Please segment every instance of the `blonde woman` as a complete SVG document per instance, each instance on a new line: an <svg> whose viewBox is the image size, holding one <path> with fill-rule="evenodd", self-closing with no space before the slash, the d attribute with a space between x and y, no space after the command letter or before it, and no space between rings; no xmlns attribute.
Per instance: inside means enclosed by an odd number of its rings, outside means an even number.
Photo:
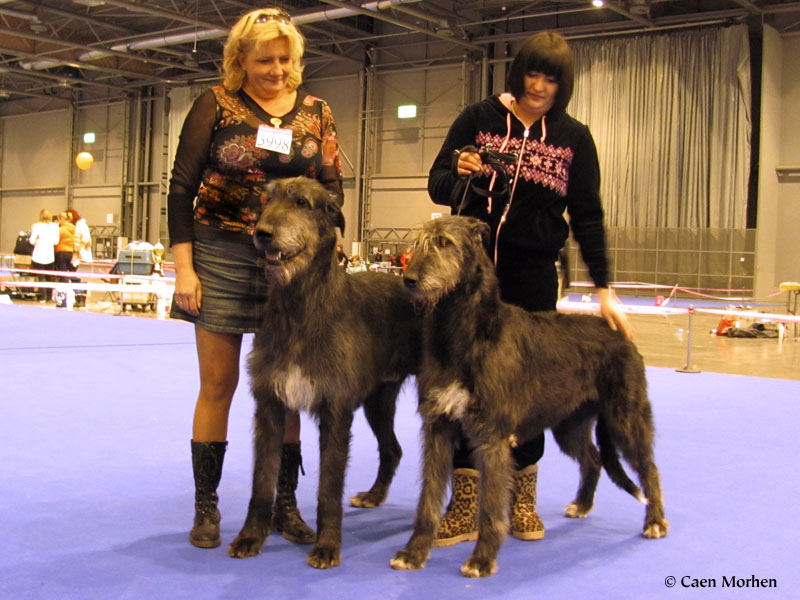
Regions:
<svg viewBox="0 0 800 600"><path fill-rule="evenodd" d="M33 248L31 259L31 269L45 271L55 269L55 247L59 241L59 224L53 221L51 212L46 209L41 209L38 222L32 225L29 241ZM50 288L38 288L40 302L46 302L50 297ZM50 281L53 279L45 275L40 275L36 278L41 281Z"/></svg>
<svg viewBox="0 0 800 600"><path fill-rule="evenodd" d="M267 199L266 185L271 179L303 175L319 180L342 201L343 197L337 135L331 111L324 101L302 91L304 39L285 11L274 7L248 12L232 27L223 51L223 84L210 88L196 100L184 123L172 173L168 202L169 231L176 271L176 282L171 317L194 322L201 384L194 412L191 448L195 486L195 517L189 540L195 546L208 548L220 545L217 489L227 443L228 414L238 381L242 335L259 329L266 288L262 258L255 250L250 236ZM290 412L287 418L273 524L286 538L297 543L312 543L316 535L304 522L296 506L295 490L301 461L299 414Z"/></svg>

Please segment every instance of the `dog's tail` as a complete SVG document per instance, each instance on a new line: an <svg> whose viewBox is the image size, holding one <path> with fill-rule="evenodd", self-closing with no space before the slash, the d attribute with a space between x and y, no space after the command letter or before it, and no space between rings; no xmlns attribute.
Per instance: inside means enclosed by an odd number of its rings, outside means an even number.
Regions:
<svg viewBox="0 0 800 600"><path fill-rule="evenodd" d="M602 415L599 414L596 425L596 436L603 466L610 478L616 485L642 502L646 504L647 501L640 489L628 476L621 464L618 453Z"/></svg>

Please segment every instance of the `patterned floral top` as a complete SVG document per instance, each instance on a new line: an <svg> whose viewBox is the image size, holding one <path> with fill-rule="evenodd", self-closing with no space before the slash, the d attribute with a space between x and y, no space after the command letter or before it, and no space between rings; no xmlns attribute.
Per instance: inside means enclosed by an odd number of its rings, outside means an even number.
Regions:
<svg viewBox="0 0 800 600"><path fill-rule="evenodd" d="M503 225L499 223L509 196L494 198L490 202L484 197L468 191L461 213L481 219L490 225L492 232L491 246L498 242L499 254L532 256L555 260L571 229L580 247L581 255L597 287L608 287L608 268L605 240L604 215L599 192L600 178L597 151L589 129L566 113L546 115L531 127L526 139L522 123L507 109L498 96L492 96L465 109L454 122L430 171L428 192L435 203L451 206L455 213L463 200L467 177L459 178L453 170L453 152L471 144L480 150L491 149L521 157L514 195ZM493 171L488 165L472 182L483 189L489 188ZM517 171L517 162L504 166L512 185ZM569 216L569 224L564 217L565 209Z"/></svg>
<svg viewBox="0 0 800 600"><path fill-rule="evenodd" d="M168 199L168 219L171 244L190 241L197 237L240 241L251 244L250 236L267 200L266 184L273 179L303 175L318 180L343 200L341 165L336 130L330 107L324 101L298 89L296 104L289 113L279 118L268 114L242 90L232 93L217 85L203 93L195 102L184 123L173 169ZM286 153L258 148L256 142L259 125L291 130L291 142Z"/></svg>

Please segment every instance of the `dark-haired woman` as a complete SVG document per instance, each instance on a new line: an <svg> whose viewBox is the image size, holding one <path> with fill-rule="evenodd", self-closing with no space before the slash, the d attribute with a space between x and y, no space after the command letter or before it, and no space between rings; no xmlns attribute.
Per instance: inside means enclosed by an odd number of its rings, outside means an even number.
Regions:
<svg viewBox="0 0 800 600"><path fill-rule="evenodd" d="M602 315L612 328L632 337L632 330L609 286L603 213L599 192L599 166L595 143L588 128L565 113L573 88L573 65L570 47L561 35L543 31L528 38L512 61L507 78L507 91L467 107L455 120L431 169L427 188L435 204L449 205L454 213L476 217L489 224L492 234L488 250L495 262L502 299L530 311L553 311L556 307L558 290L556 261L571 229L595 285ZM457 445L454 461L453 494L447 513L442 517L434 544L442 547L477 538L477 496L478 472L473 467L468 440L462 438ZM512 534L521 540L542 540L546 529L536 511L537 464L544 452L544 434L513 449L516 466L511 524ZM498 176L491 166L483 164L480 153L491 149L515 157L503 167L507 177ZM474 192L474 188L497 191L495 197Z"/></svg>

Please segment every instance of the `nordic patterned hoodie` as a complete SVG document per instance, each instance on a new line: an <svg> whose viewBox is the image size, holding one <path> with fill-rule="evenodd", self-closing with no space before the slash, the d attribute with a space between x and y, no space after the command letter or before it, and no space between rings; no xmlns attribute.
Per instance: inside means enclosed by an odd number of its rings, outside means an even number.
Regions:
<svg viewBox="0 0 800 600"><path fill-rule="evenodd" d="M608 286L608 270L602 207L599 192L600 177L596 147L588 127L564 113L549 113L533 124L526 137L524 125L507 109L498 96L494 95L465 109L453 123L429 174L428 191L434 203L450 206L454 215L458 212L468 178L457 176L453 167L453 152L471 144L480 150L490 149L516 155L518 160L505 166L509 177L508 193L498 198L485 198L469 190L460 214L478 218L489 224L492 231L491 247L496 263L503 255L524 254L554 260L566 241L570 228L580 247L581 255L596 286L603 288ZM483 171L471 181L480 188L498 189L499 184L492 182L493 170L486 164ZM569 216L569 225L564 217L565 208Z"/></svg>

